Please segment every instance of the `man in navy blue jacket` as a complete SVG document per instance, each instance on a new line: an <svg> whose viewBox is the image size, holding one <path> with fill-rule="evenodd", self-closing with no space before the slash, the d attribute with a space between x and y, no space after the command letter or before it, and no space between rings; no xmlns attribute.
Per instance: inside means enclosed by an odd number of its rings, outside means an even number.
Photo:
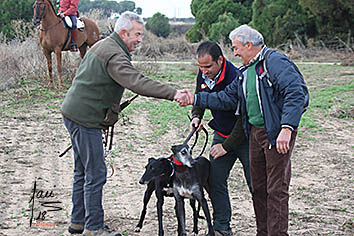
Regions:
<svg viewBox="0 0 354 236"><path fill-rule="evenodd" d="M244 174L249 188L251 192L249 161L249 145L242 128L241 115L235 115L236 109L229 111L211 110L213 118L208 124L214 131L210 158L211 164L209 183L210 183L210 195L213 208L213 225L216 235L222 236L226 235L229 236L233 234L230 226L232 211L228 190L227 180L230 172L236 160L239 159L242 163ZM196 52L199 69L196 86L195 93L202 92L214 92L221 91L237 77L239 73L237 68L230 62L224 58L221 49L217 43L210 41L204 41L198 47ZM201 123L205 110L204 108L193 106L192 113L191 129L198 126L198 132L203 125Z"/></svg>
<svg viewBox="0 0 354 236"><path fill-rule="evenodd" d="M257 226L257 236L278 235L276 236L288 235L288 214L289 188L291 172L291 163L290 158L294 145L298 127L306 100L306 95L303 89L305 85L301 75L287 56L274 51L267 59L267 69L264 62L264 55L267 49L264 43L263 36L256 30L246 25L242 25L231 32L230 37L235 55L240 57L244 66L240 68L241 74L225 89L216 93L205 93L201 92L195 95L193 102L195 106L219 110L233 110L240 104L244 131L249 141L251 178L253 193L253 201Z"/></svg>

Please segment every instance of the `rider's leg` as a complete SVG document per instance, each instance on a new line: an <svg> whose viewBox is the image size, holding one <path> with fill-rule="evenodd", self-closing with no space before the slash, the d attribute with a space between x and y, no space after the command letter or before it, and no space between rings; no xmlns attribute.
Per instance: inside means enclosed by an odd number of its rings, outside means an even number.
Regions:
<svg viewBox="0 0 354 236"><path fill-rule="evenodd" d="M72 35L72 40L70 46L70 50L72 51L76 51L78 50L77 41L77 20L76 15L70 15L70 17L72 21L72 31L71 29Z"/></svg>

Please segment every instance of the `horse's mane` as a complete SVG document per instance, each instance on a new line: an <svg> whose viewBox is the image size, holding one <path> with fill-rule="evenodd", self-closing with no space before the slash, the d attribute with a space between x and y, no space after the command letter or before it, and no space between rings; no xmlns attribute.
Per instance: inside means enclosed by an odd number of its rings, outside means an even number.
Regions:
<svg viewBox="0 0 354 236"><path fill-rule="evenodd" d="M55 15L56 13L56 11L53 4L51 0L44 0L48 2L52 9L54 13Z"/></svg>

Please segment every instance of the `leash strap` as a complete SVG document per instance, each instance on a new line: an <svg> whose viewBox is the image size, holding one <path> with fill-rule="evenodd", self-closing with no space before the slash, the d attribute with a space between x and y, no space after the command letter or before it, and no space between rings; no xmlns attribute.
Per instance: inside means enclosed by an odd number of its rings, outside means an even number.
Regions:
<svg viewBox="0 0 354 236"><path fill-rule="evenodd" d="M206 136L204 145L202 150L199 156L202 156L206 148L208 141L208 131L203 127L202 129ZM187 142L188 142L195 132L196 130L196 126L195 129L191 131L189 135L183 144L187 144ZM191 149L192 151L197 142L198 138L198 132L196 132L196 136L193 146L192 145ZM190 121L193 119L189 116L189 115L188 113L187 115Z"/></svg>
<svg viewBox="0 0 354 236"><path fill-rule="evenodd" d="M204 131L205 135L206 136L204 145L202 150L199 156L202 156L206 148L208 141L208 132L203 126L202 130Z"/></svg>
<svg viewBox="0 0 354 236"><path fill-rule="evenodd" d="M104 130L104 140L105 148L106 149L108 141L109 130L110 128L111 127L110 138L110 142L108 152L105 150L105 157L109 155L111 152L112 147L113 143L113 137L114 125L112 126L108 127L107 130ZM127 107L127 106L131 104L132 101L138 97L138 95L135 95L134 97L126 101L121 104L120 105L120 111L121 111ZM65 149L59 156L60 157L64 156L72 147L72 145L71 145Z"/></svg>

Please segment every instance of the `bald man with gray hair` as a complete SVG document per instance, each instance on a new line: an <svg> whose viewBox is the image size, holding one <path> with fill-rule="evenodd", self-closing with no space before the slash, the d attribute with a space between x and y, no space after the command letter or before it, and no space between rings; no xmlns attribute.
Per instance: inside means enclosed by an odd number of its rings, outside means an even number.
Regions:
<svg viewBox="0 0 354 236"><path fill-rule="evenodd" d="M122 30L131 30L133 26L132 22L133 20L141 24L145 23L144 22L141 16L140 16L133 12L127 11L126 11L118 18L115 24L114 31L118 33Z"/></svg>

